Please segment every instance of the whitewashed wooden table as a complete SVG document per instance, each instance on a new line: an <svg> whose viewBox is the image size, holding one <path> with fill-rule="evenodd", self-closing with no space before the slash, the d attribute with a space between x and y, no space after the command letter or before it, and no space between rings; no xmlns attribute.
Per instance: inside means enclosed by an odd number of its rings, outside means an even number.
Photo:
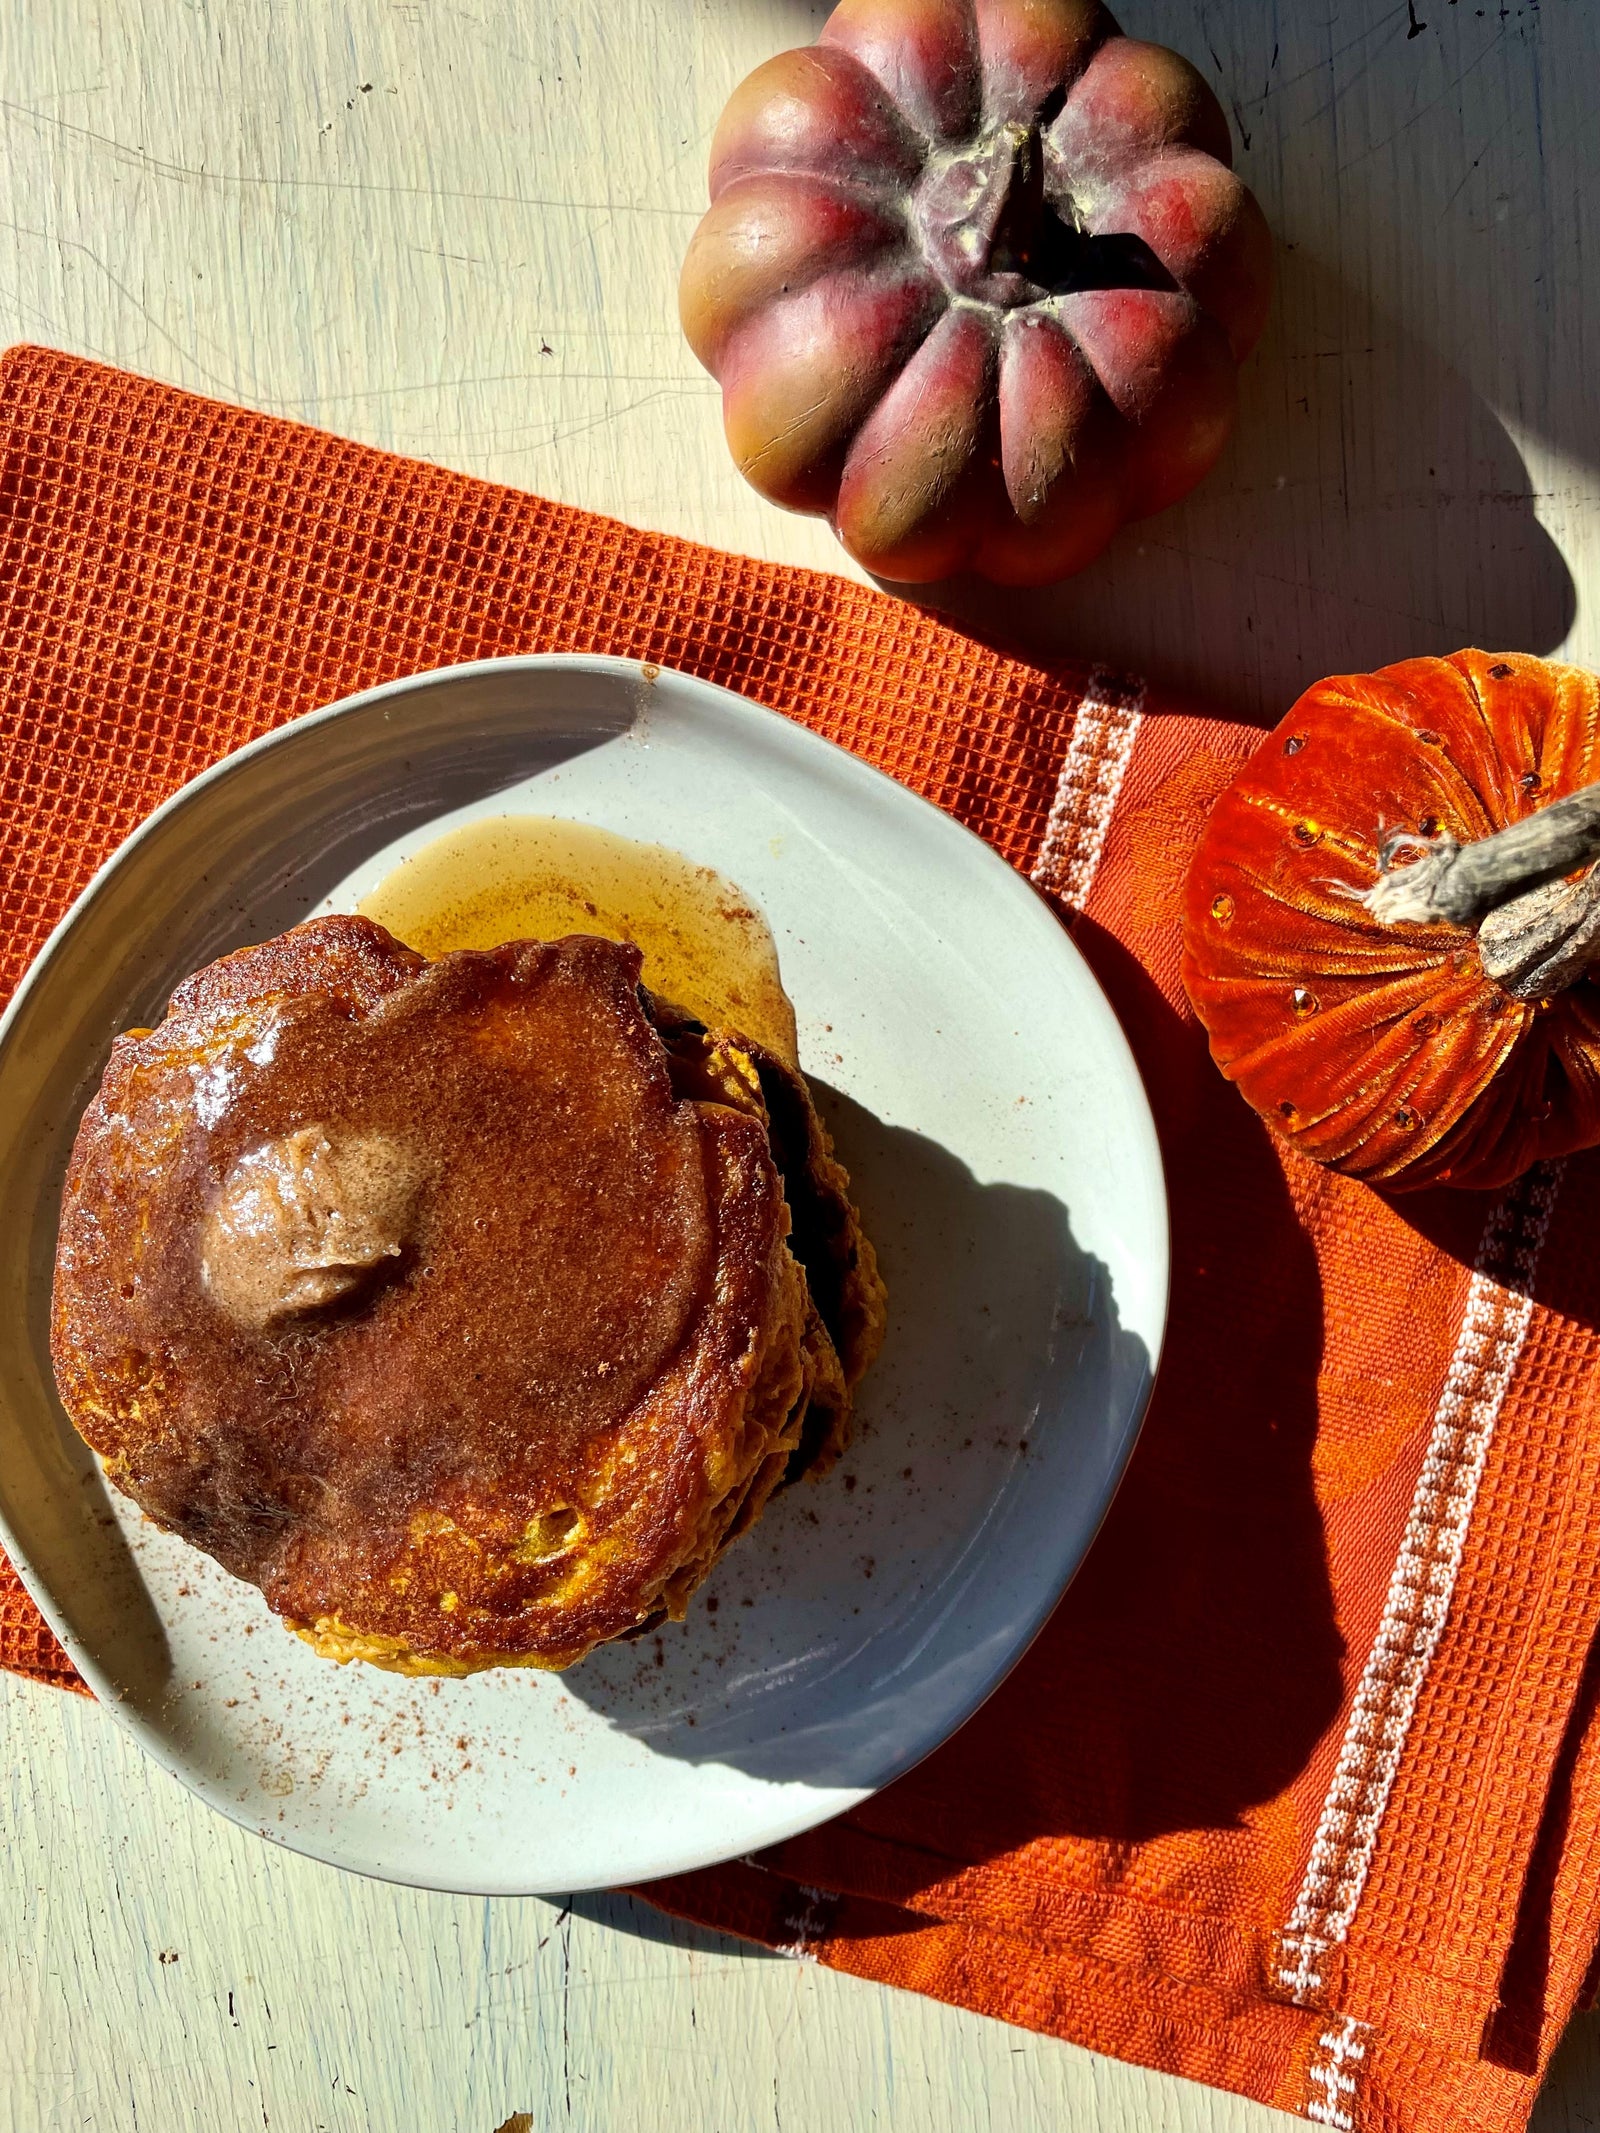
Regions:
<svg viewBox="0 0 1600 2133"><path fill-rule="evenodd" d="M773 512L739 482L721 448L715 392L678 340L676 263L700 205L706 141L726 92L762 56L812 35L827 9L808 0L312 0L0 0L0 329L666 529L779 559L839 568L826 530ZM1246 379L1241 434L1213 481L1185 507L1127 535L1075 584L974 610L1024 643L1078 649L1257 712L1282 706L1315 674L1466 642L1600 659L1596 446L1600 274L1581 249L1600 174L1591 102L1600 56L1600 10L1590 0L1475 6L1472 0L1126 0L1124 26L1188 50L1233 110L1241 161L1282 241L1276 317ZM624 1898L496 1903L417 1894L345 1878L264 1846L195 1805L82 1700L3 1679L0 1696L0 2133L358 2129L358 2133L488 2133L512 2125L667 2133L1022 2133L1037 2128L1245 2133L1291 2122L1256 2107L924 2002L680 1930ZM1582 2020L1564 2048L1535 2120L1540 2133L1600 2126L1600 2023Z"/></svg>

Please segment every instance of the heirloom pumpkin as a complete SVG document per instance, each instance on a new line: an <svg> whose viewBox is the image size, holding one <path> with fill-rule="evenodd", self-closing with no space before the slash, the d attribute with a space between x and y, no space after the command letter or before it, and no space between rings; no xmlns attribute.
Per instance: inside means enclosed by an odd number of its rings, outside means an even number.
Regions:
<svg viewBox="0 0 1600 2133"><path fill-rule="evenodd" d="M968 567L1006 583L1046 583L1088 563L1122 522L1175 502L1214 464L1235 418L1237 366L1261 333L1270 291L1270 240L1256 201L1231 171L1227 120L1197 71L1173 52L1126 37L1097 0L842 0L812 47L780 54L749 77L728 104L712 144L709 208L682 269L681 318L696 355L721 382L728 444L747 479L777 504L830 516L843 543L869 570L898 581L928 581Z"/></svg>
<svg viewBox="0 0 1600 2133"><path fill-rule="evenodd" d="M1219 1068L1295 1149L1348 1173L1397 1186L1502 1186L1536 1161L1600 1143L1600 783L1600 686L1592 674L1529 657L1469 651L1318 682L1252 756L1213 810L1187 878L1184 918L1184 979Z"/></svg>

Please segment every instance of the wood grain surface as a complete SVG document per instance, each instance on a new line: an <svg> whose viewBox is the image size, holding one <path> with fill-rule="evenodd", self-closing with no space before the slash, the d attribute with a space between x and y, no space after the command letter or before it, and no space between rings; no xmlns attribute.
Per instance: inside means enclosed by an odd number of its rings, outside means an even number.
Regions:
<svg viewBox="0 0 1600 2133"><path fill-rule="evenodd" d="M826 529L770 510L735 475L721 444L715 391L679 341L676 264L701 204L706 141L726 93L763 56L813 35L826 7L793 0L0 0L0 328L664 529L788 561L845 567ZM1596 403L1600 284L1592 265L1600 11L1590 0L1476 6L1469 0L1125 0L1124 26L1188 51L1231 109L1242 166L1280 237L1280 294L1264 346L1247 371L1240 434L1214 478L1182 508L1125 534L1088 574L1048 594L950 594L956 609L1021 645L1082 650L1267 719L1318 673L1467 643L1600 658ZM1254 2106L924 2002L680 1930L623 1898L498 1903L420 1894L336 1875L238 1833L179 1791L85 1702L4 1679L0 1695L0 2130L453 2133L573 2126L587 2133L1032 2133L1246 2133L1292 2122ZM1600 2126L1600 2023L1582 2019L1563 2050L1534 2122L1540 2133Z"/></svg>

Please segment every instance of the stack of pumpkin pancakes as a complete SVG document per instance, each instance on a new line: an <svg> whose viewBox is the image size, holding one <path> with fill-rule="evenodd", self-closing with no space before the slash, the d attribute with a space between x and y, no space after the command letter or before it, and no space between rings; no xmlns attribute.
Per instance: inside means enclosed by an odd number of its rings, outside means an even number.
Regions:
<svg viewBox="0 0 1600 2133"><path fill-rule="evenodd" d="M323 1655L427 1674L571 1664L603 1642L683 1614L693 1590L783 1482L826 1471L849 1438L853 1389L882 1341L885 1295L841 1170L800 1073L738 1033L711 1030L643 989L637 949L589 936L452 953L430 963L367 919L335 916L223 959L180 985L159 1028L121 1036L80 1128L64 1192L52 1325L57 1380L72 1422L143 1511L261 1589L272 1608Z"/></svg>

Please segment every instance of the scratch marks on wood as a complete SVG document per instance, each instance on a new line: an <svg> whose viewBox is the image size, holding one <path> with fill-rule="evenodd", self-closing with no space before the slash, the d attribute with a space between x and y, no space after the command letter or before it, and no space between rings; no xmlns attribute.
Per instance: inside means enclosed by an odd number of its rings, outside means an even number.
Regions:
<svg viewBox="0 0 1600 2133"><path fill-rule="evenodd" d="M569 2120L572 2115L572 2080L570 2018L571 1984L571 1903L570 1898L557 1920L556 1929L561 1935L561 2017L562 2063L565 2114Z"/></svg>
<svg viewBox="0 0 1600 2133"><path fill-rule="evenodd" d="M696 220L703 210L693 205L679 207L639 200L594 199L394 182L321 178L300 173L216 172L153 154L145 149L24 104L0 98L0 113L82 141L145 173L173 181L202 187L339 192L531 208L589 214L659 217L680 220Z"/></svg>
<svg viewBox="0 0 1600 2133"><path fill-rule="evenodd" d="M0 222L0 231L44 243L86 259L104 279L112 291L147 324L151 331L189 365L195 376L233 398L250 388L236 373L229 375L206 364L192 344L180 338L108 265L88 243L59 234L10 222Z"/></svg>
<svg viewBox="0 0 1600 2133"><path fill-rule="evenodd" d="M1408 113L1403 122L1381 137L1362 146L1360 151L1339 163L1335 175L1341 177L1386 150L1419 125L1421 121L1454 98L1467 81L1499 50L1505 33L1501 31L1494 36L1474 58L1441 88L1438 94Z"/></svg>
<svg viewBox="0 0 1600 2133"><path fill-rule="evenodd" d="M441 396L500 385L548 387L553 383L640 383L667 389L659 370L641 372L561 368L549 371L541 367L538 371L521 370L482 375L420 379L387 386L263 399L256 404L267 411L323 414L336 407L423 394ZM704 396L716 393L714 382L687 381L687 385Z"/></svg>
<svg viewBox="0 0 1600 2133"><path fill-rule="evenodd" d="M1405 11L1398 6L1366 25L1342 43L1330 43L1317 59L1285 77L1277 86L1279 92L1296 88L1309 81L1336 84L1341 92L1368 70L1377 54L1369 52L1350 76L1339 73L1339 61L1381 37L1380 51L1393 41ZM1328 25L1331 32L1336 18L1330 18Z"/></svg>
<svg viewBox="0 0 1600 2133"><path fill-rule="evenodd" d="M604 411L589 420L556 428L544 439L520 448L526 452L536 452L607 426L656 402L673 399L703 399L711 396L715 389L702 386L691 385L678 387L665 387ZM515 433L492 432L480 434L502 436Z"/></svg>
<svg viewBox="0 0 1600 2133"><path fill-rule="evenodd" d="M409 245L405 249L416 256L427 258L436 258L445 262L483 266L494 265L498 272L518 271L524 263L519 261L513 264L497 261L493 262L474 255L450 252L436 247L424 247Z"/></svg>
<svg viewBox="0 0 1600 2133"><path fill-rule="evenodd" d="M1437 219L1438 224L1442 224L1459 197L1490 152L1518 122L1517 114L1511 114L1495 129L1448 195Z"/></svg>

